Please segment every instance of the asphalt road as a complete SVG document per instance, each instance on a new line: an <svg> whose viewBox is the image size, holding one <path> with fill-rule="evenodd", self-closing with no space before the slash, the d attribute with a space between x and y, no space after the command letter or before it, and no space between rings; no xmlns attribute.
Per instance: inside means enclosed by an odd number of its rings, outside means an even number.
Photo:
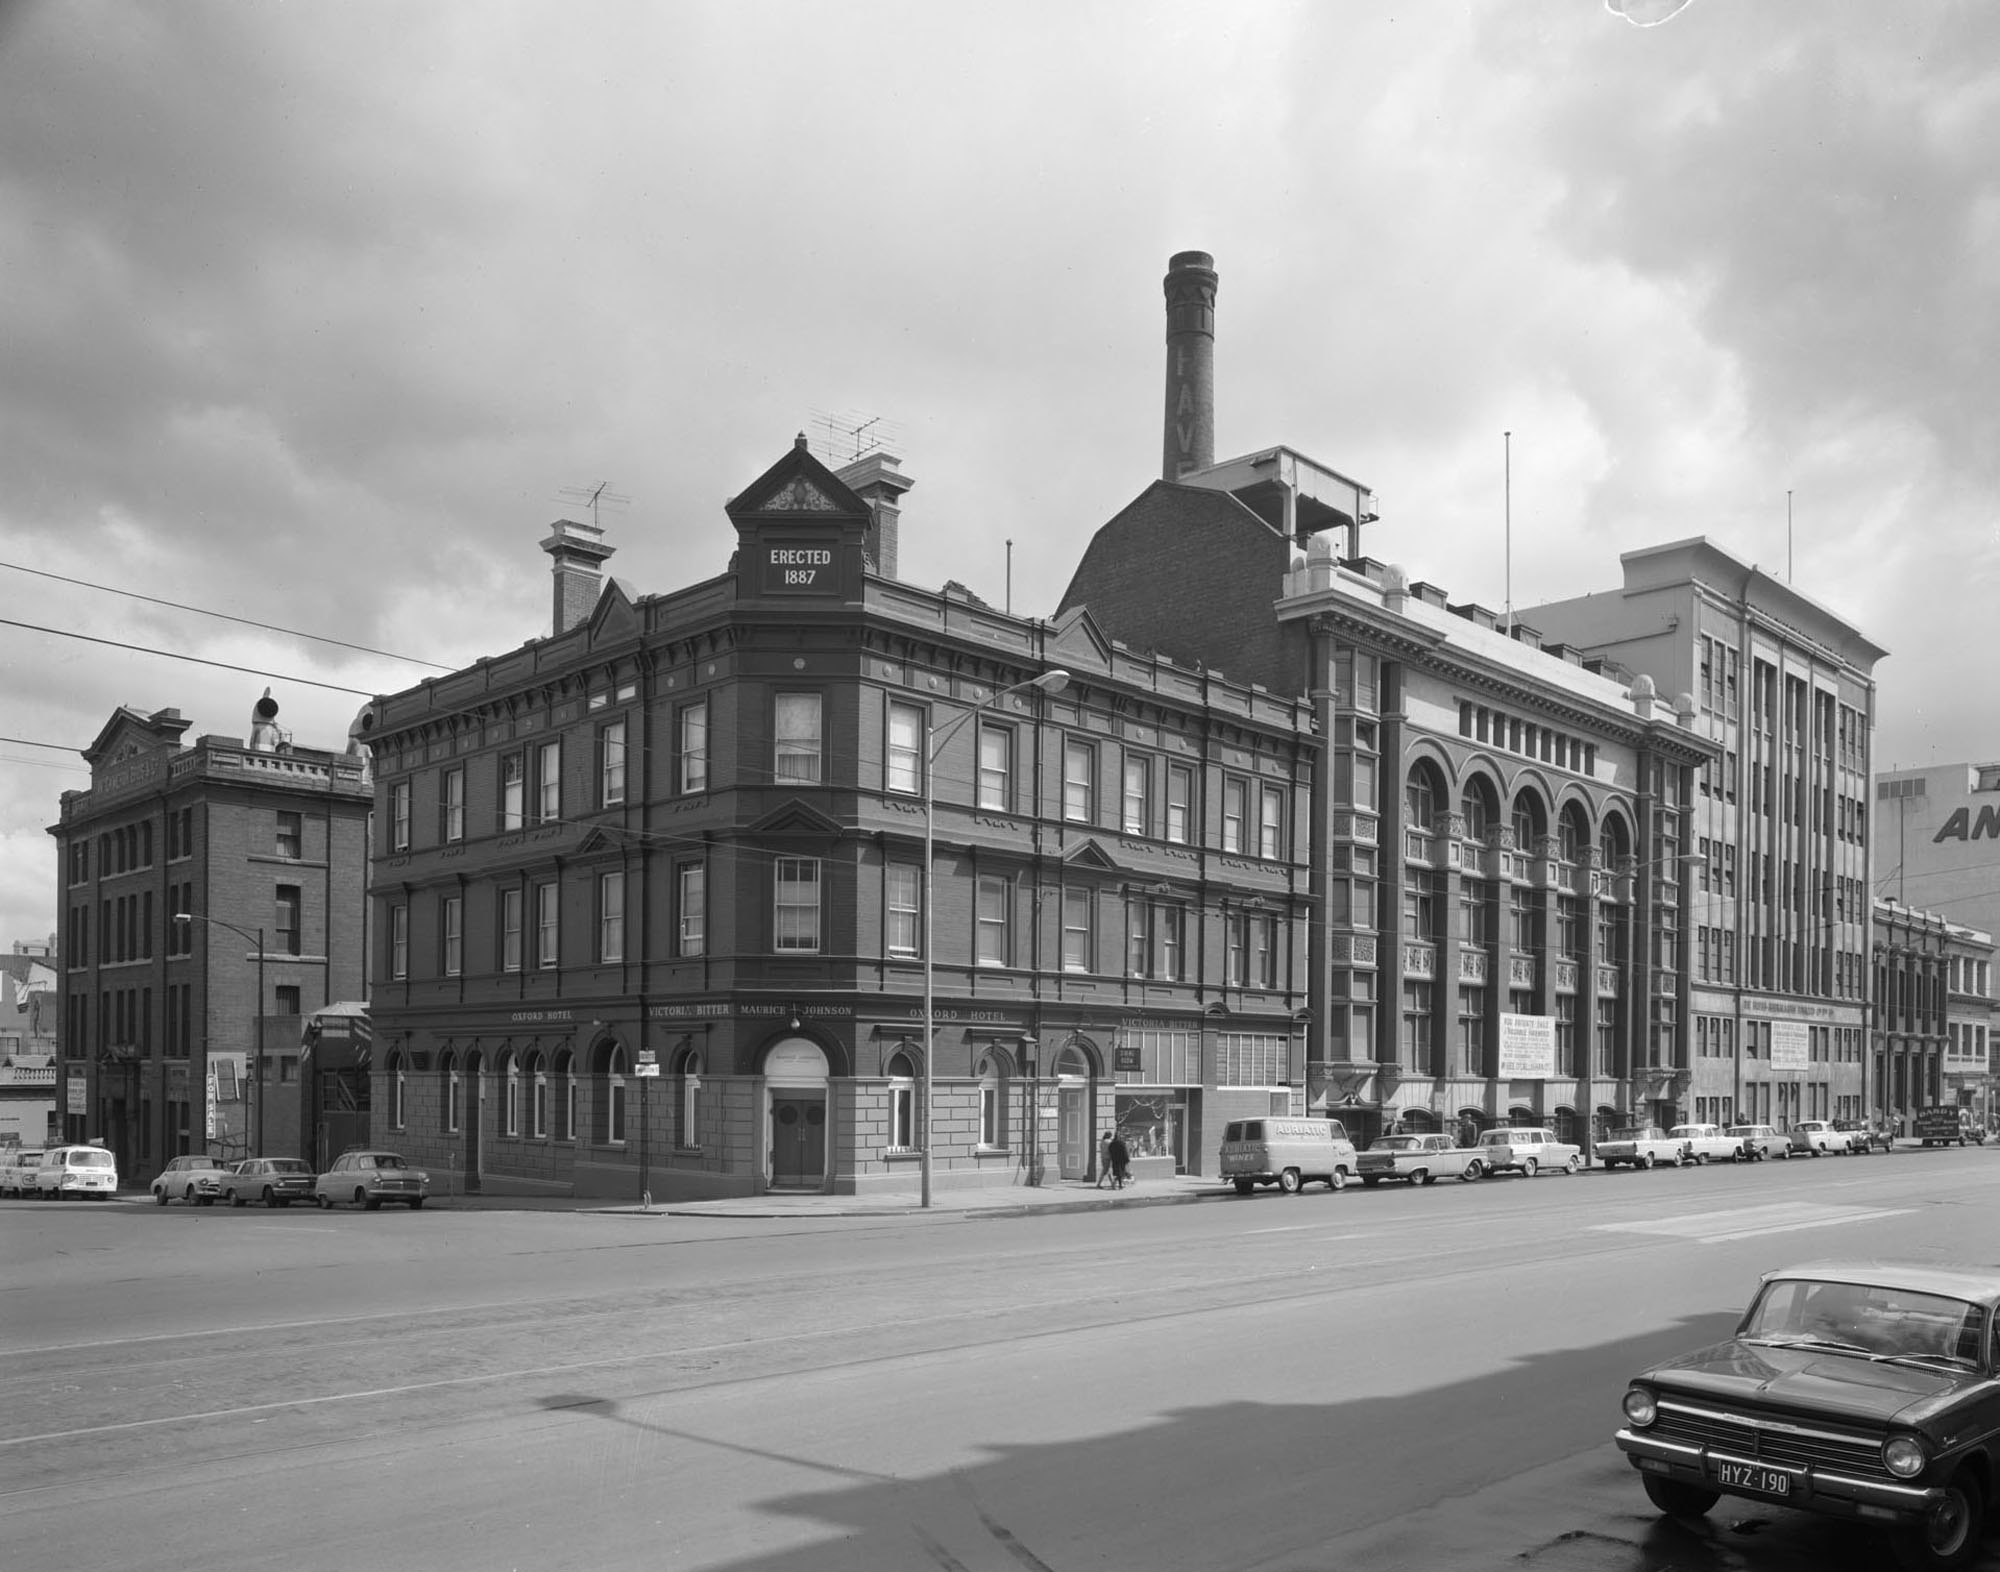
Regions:
<svg viewBox="0 0 2000 1572"><path fill-rule="evenodd" d="M8 1566L263 1569L691 1568L749 1572L1249 1572L1253 1569L1872 1572L1885 1558L1874 1537L1786 1512L1724 1502L1699 1531L1658 1519L1609 1441L1626 1376L1651 1358L1724 1334L1761 1268L1825 1255L2000 1262L2000 1150L1943 1150L1851 1159L1282 1196L1078 1215L772 1221L526 1212L333 1213L0 1202L0 1557Z"/></svg>

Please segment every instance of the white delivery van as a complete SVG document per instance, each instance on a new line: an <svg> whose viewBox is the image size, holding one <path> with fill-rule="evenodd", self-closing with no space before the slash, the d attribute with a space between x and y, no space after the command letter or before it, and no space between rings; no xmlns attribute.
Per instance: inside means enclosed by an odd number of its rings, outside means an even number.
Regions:
<svg viewBox="0 0 2000 1572"><path fill-rule="evenodd" d="M69 1145L50 1148L44 1152L34 1175L34 1193L41 1198L62 1200L73 1194L101 1200L109 1200L119 1187L115 1158L105 1147L90 1145Z"/></svg>
<svg viewBox="0 0 2000 1572"><path fill-rule="evenodd" d="M1276 1185L1287 1194L1297 1193L1305 1182L1324 1181L1330 1189L1341 1190L1357 1171L1356 1151L1343 1125L1334 1120L1315 1118L1264 1117L1227 1122L1221 1147L1219 1172L1241 1194L1249 1194L1256 1185Z"/></svg>

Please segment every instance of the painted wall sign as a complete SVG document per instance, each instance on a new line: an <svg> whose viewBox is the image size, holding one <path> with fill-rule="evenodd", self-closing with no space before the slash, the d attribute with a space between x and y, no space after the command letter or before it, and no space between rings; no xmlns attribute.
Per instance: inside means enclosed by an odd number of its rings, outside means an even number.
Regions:
<svg viewBox="0 0 2000 1572"><path fill-rule="evenodd" d="M2000 839L2000 806L1986 805L1981 807L1975 818L1969 806L1961 806L1954 810L1933 837L1933 845L1948 840L1966 841L1987 838Z"/></svg>
<svg viewBox="0 0 2000 1572"><path fill-rule="evenodd" d="M836 594L840 592L835 551L832 547L767 544L764 553L763 589L766 594Z"/></svg>
<svg viewBox="0 0 2000 1572"><path fill-rule="evenodd" d="M1502 1013L1500 1017L1499 1056L1498 1074L1501 1079L1546 1079L1555 1075L1555 1018L1548 1016Z"/></svg>
<svg viewBox="0 0 2000 1572"><path fill-rule="evenodd" d="M1773 1020L1770 1024L1770 1065L1773 1070L1807 1070L1809 1063L1810 1027L1803 1021Z"/></svg>

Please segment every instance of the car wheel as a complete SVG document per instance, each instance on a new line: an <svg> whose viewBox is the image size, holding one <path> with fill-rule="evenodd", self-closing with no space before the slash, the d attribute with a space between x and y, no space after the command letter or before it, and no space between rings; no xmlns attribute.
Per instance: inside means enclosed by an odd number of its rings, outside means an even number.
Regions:
<svg viewBox="0 0 2000 1572"><path fill-rule="evenodd" d="M1330 1191L1338 1192L1344 1189L1348 1181L1348 1176L1344 1169L1336 1168L1328 1177L1326 1182ZM414 1204L421 1204L420 1201Z"/></svg>
<svg viewBox="0 0 2000 1572"><path fill-rule="evenodd" d="M1673 1159L1674 1167L1683 1168L1689 1164L1691 1155L1684 1150L1676 1153Z"/></svg>
<svg viewBox="0 0 2000 1572"><path fill-rule="evenodd" d="M374 1210L379 1209L379 1200L368 1195L364 1188L356 1188L353 1198L356 1206L368 1210Z"/></svg>
<svg viewBox="0 0 2000 1572"><path fill-rule="evenodd" d="M261 1200L266 1209L274 1209L280 1204L271 1187L265 1186L262 1192Z"/></svg>
<svg viewBox="0 0 2000 1572"><path fill-rule="evenodd" d="M1287 1168L1279 1176L1279 1187L1286 1195L1298 1193L1302 1185L1302 1178L1297 1168Z"/></svg>
<svg viewBox="0 0 2000 1572"><path fill-rule="evenodd" d="M1788 1145L1780 1150L1779 1155L1780 1160L1789 1161L1792 1155L1791 1149Z"/></svg>
<svg viewBox="0 0 2000 1572"><path fill-rule="evenodd" d="M1575 1175L1582 1167L1580 1154L1573 1154L1564 1165L1565 1174Z"/></svg>
<svg viewBox="0 0 2000 1572"><path fill-rule="evenodd" d="M1968 1471L1960 1471L1941 1492L1919 1526L1895 1532L1892 1541L1899 1564L1913 1572L1948 1572L1972 1565L1979 1555L1984 1526L1984 1499L1979 1481Z"/></svg>
<svg viewBox="0 0 2000 1572"><path fill-rule="evenodd" d="M1538 1175L1539 1169L1538 1161L1531 1157L1524 1160L1521 1170L1523 1177L1527 1179L1532 1179Z"/></svg>
<svg viewBox="0 0 2000 1572"><path fill-rule="evenodd" d="M1642 1483L1648 1497L1661 1512L1674 1516L1698 1517L1707 1513L1721 1497L1719 1492L1708 1488L1650 1474L1642 1474Z"/></svg>
<svg viewBox="0 0 2000 1572"><path fill-rule="evenodd" d="M196 1193L193 1186L189 1185L184 1191L183 1198L188 1205L194 1205L197 1201Z"/></svg>
<svg viewBox="0 0 2000 1572"><path fill-rule="evenodd" d="M1247 1178L1236 1178L1233 1182L1235 1190L1238 1195L1250 1195L1255 1187L1255 1181Z"/></svg>
<svg viewBox="0 0 2000 1572"><path fill-rule="evenodd" d="M248 1204L239 1189L232 1188L228 1195L232 1208L243 1208Z"/></svg>
<svg viewBox="0 0 2000 1572"><path fill-rule="evenodd" d="M1429 1170L1422 1168L1418 1168L1412 1172L1410 1181L1413 1187L1428 1185L1433 1182L1433 1177Z"/></svg>
<svg viewBox="0 0 2000 1572"><path fill-rule="evenodd" d="M411 1200L409 1204L411 1210L415 1210L422 1209L426 1200L422 1197L418 1197ZM1336 1185L1335 1188L1340 1187Z"/></svg>
<svg viewBox="0 0 2000 1572"><path fill-rule="evenodd" d="M331 1210L333 1204L330 1196L324 1193L316 1193L315 1200L320 1209Z"/></svg>
<svg viewBox="0 0 2000 1572"><path fill-rule="evenodd" d="M1484 1166L1482 1161L1476 1158L1468 1161L1460 1176L1462 1182L1471 1182L1476 1181L1484 1175Z"/></svg>
<svg viewBox="0 0 2000 1572"><path fill-rule="evenodd" d="M1635 1166L1642 1170L1649 1170L1654 1166L1655 1160L1652 1154L1646 1153L1640 1155L1635 1161Z"/></svg>
<svg viewBox="0 0 2000 1572"><path fill-rule="evenodd" d="M169 1198L164 1189L156 1186L153 1191L154 1198L157 1204L163 1207L168 1204Z"/></svg>

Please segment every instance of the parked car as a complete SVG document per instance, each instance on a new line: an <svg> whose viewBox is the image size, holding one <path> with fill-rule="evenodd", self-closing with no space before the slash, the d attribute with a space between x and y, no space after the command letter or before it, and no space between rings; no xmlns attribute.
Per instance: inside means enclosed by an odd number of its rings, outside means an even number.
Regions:
<svg viewBox="0 0 2000 1572"><path fill-rule="evenodd" d="M1238 1194L1249 1194L1257 1185L1276 1185L1287 1194L1296 1194L1306 1182L1323 1181L1333 1190L1341 1190L1358 1167L1355 1149L1342 1123L1332 1119L1268 1117L1227 1122L1219 1155L1219 1174L1232 1182Z"/></svg>
<svg viewBox="0 0 2000 1572"><path fill-rule="evenodd" d="M314 1198L322 1209L329 1209L337 1203L349 1201L368 1210L377 1210L386 1201L397 1202L419 1210L427 1197L428 1174L409 1165L399 1153L377 1150L357 1150L340 1154L329 1170L316 1176L313 1187Z"/></svg>
<svg viewBox="0 0 2000 1572"><path fill-rule="evenodd" d="M290 1157L254 1157L236 1163L221 1179L220 1196L234 1207L242 1207L254 1200L269 1208L286 1207L293 1201L311 1202L314 1198L314 1174L310 1165L302 1159Z"/></svg>
<svg viewBox="0 0 2000 1572"><path fill-rule="evenodd" d="M34 1193L43 1198L64 1199L73 1194L108 1201L119 1187L115 1156L104 1147L93 1145L67 1145L48 1149L43 1153L34 1175Z"/></svg>
<svg viewBox="0 0 2000 1572"><path fill-rule="evenodd" d="M1596 1144L1596 1155L1607 1169L1627 1165L1641 1169L1649 1169L1659 1164L1669 1163L1679 1166L1691 1162L1692 1158L1684 1142L1673 1140L1657 1125L1616 1130Z"/></svg>
<svg viewBox="0 0 2000 1572"><path fill-rule="evenodd" d="M1655 1365L1632 1380L1622 1400L1626 1423L1615 1435L1655 1506L1669 1515L1700 1516L1724 1495L1889 1527L1897 1558L1907 1569L1967 1568L1980 1556L1989 1481L2000 1477L2000 1368L1996 1368L1994 1325L2000 1306L2000 1270L1964 1271L1926 1266L1819 1264L1768 1272L1731 1339Z"/></svg>
<svg viewBox="0 0 2000 1572"><path fill-rule="evenodd" d="M1775 1158L1787 1161L1793 1153L1789 1136L1770 1125L1751 1123L1730 1125L1725 1133L1738 1145L1738 1160L1755 1162Z"/></svg>
<svg viewBox="0 0 2000 1572"><path fill-rule="evenodd" d="M0 1157L0 1196L26 1197L34 1192L34 1174L42 1155L40 1149L19 1149Z"/></svg>
<svg viewBox="0 0 2000 1572"><path fill-rule="evenodd" d="M176 1156L151 1183L150 1191L157 1204L165 1207L171 1199L180 1198L190 1205L210 1205L218 1198L226 1168L220 1161L205 1154Z"/></svg>
<svg viewBox="0 0 2000 1572"><path fill-rule="evenodd" d="M1789 1132L1794 1153L1817 1157L1821 1155L1866 1155L1868 1150L1866 1140L1857 1140L1853 1132L1837 1128L1833 1121L1817 1119L1796 1121Z"/></svg>
<svg viewBox="0 0 2000 1572"><path fill-rule="evenodd" d="M1465 1182L1480 1178L1485 1173L1485 1163L1480 1149L1458 1147L1451 1136L1443 1134L1413 1133L1381 1136L1356 1158L1359 1176L1364 1186L1373 1187L1386 1179L1409 1181L1412 1185L1431 1184L1441 1177L1455 1177Z"/></svg>
<svg viewBox="0 0 2000 1572"><path fill-rule="evenodd" d="M1574 1144L1558 1141L1551 1130L1541 1127L1502 1126L1485 1131L1480 1135L1479 1146L1488 1175L1514 1172L1531 1179L1542 1169L1557 1169L1574 1174L1581 1166L1581 1149Z"/></svg>
<svg viewBox="0 0 2000 1572"><path fill-rule="evenodd" d="M1668 1133L1669 1140L1682 1142L1693 1161L1699 1164L1705 1164L1711 1161L1733 1161L1737 1159L1739 1148L1737 1141L1726 1133L1721 1126L1707 1123L1688 1123L1674 1126Z"/></svg>
<svg viewBox="0 0 2000 1572"><path fill-rule="evenodd" d="M1893 1145L1893 1137L1887 1129L1879 1125L1853 1120L1835 1119L1833 1123L1836 1129L1848 1134L1851 1143L1858 1143L1869 1151L1891 1152Z"/></svg>

